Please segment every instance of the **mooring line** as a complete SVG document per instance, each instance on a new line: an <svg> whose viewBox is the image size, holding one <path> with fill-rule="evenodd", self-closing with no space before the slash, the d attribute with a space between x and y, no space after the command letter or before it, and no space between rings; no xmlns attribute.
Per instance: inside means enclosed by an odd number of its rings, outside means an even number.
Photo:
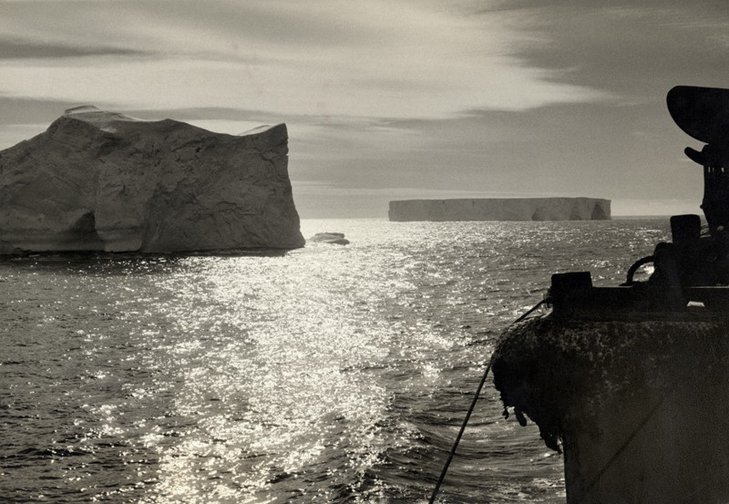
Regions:
<svg viewBox="0 0 729 504"><path fill-rule="evenodd" d="M461 427L453 444L435 487L428 502L430 504L434 504L450 465L467 425L474 410L487 377L491 369L493 361L493 353L484 373L475 392L475 394L463 421ZM529 310L514 321L508 327L523 320L529 315L546 302L546 300L542 300Z"/></svg>
<svg viewBox="0 0 729 504"><path fill-rule="evenodd" d="M433 504L439 492L441 486L444 480L451 462L473 411L479 398L480 393L488 375L491 369L493 356L492 356L481 379L470 406L467 412L457 436L453 444L447 459L442 470L439 478L429 500L429 504Z"/></svg>
<svg viewBox="0 0 729 504"><path fill-rule="evenodd" d="M543 299L534 306L529 310L523 314L508 326L509 327L512 325L522 321L523 320L537 309L543 305L544 304L548 302L548 299Z"/></svg>

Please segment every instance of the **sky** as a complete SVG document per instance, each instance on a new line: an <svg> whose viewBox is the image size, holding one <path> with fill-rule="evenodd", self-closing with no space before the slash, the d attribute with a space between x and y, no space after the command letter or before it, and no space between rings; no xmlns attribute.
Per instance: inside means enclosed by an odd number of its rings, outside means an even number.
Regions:
<svg viewBox="0 0 729 504"><path fill-rule="evenodd" d="M0 0L0 150L41 132L67 108L87 103L145 119L176 118L218 132L237 134L262 124L287 123L289 134L289 169L296 205L302 218L345 217L386 217L388 200L420 198L583 196L613 199L613 215L661 215L698 212L703 189L702 169L683 156L684 146L702 147L676 127L665 108L665 94L675 85L729 87L729 5L727 1L469 0Z"/></svg>

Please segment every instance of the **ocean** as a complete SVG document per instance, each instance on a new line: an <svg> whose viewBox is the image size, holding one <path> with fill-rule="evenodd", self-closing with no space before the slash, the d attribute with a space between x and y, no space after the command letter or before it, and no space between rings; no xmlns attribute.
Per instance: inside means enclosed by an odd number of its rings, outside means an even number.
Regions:
<svg viewBox="0 0 729 504"><path fill-rule="evenodd" d="M308 244L305 248L284 253L220 256L49 255L0 260L0 502L225 503L426 503L501 330L544 297L553 272L591 270L595 285L619 284L633 260L652 253L655 243L669 238L668 219L555 222L505 222L395 223L380 219L302 220L304 237L326 231L344 232L351 245ZM545 447L533 423L521 428L513 417L504 420L498 393L489 379L443 486L440 503L564 503L563 458Z"/></svg>

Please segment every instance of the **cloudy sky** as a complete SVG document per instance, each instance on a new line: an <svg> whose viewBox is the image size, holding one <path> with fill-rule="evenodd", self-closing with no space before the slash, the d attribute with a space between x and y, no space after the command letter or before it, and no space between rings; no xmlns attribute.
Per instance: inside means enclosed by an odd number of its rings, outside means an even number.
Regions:
<svg viewBox="0 0 729 504"><path fill-rule="evenodd" d="M665 93L676 84L729 87L729 3L719 1L473 0L0 0L0 149L43 131L66 108L87 103L148 119L177 118L218 132L239 133L257 125L287 122L290 136L290 171L296 203L302 217L386 216L388 200L425 197L590 196L612 198L614 214L664 214L697 211L703 185L700 168L682 157L685 145L700 146L676 127L665 109Z"/></svg>

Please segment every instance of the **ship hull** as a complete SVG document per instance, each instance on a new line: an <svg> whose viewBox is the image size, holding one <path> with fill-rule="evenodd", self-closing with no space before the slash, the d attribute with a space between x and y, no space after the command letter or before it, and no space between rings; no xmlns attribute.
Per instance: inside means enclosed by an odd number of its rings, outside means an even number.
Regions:
<svg viewBox="0 0 729 504"><path fill-rule="evenodd" d="M628 320L561 319L550 316L535 318L509 328L502 338L493 360L494 381L506 406L514 409L520 419L526 415L536 422L547 445L564 451L565 478L568 504L602 503L729 502L729 321L719 317L702 317L697 320L679 316L673 320L665 316L653 319L648 314Z"/></svg>

